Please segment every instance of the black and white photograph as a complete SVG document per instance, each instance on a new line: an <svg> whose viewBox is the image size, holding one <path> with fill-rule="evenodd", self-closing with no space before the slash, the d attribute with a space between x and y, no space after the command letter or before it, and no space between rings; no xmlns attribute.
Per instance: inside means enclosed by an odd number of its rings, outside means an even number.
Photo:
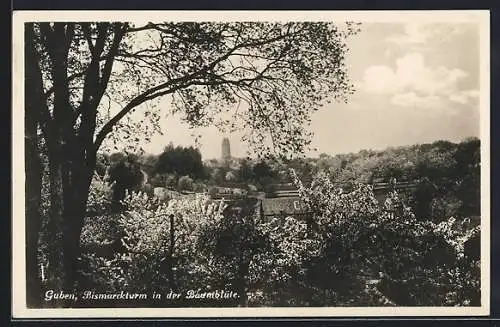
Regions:
<svg viewBox="0 0 500 327"><path fill-rule="evenodd" d="M138 12L14 12L13 101L13 317L174 317L295 316L487 315L489 311L489 15L487 11L457 11L332 12L328 11Z"/></svg>

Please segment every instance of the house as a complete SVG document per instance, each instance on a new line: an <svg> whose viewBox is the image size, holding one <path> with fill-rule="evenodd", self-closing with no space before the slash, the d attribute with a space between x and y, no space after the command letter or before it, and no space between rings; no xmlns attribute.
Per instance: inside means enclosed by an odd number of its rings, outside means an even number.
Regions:
<svg viewBox="0 0 500 327"><path fill-rule="evenodd" d="M299 216L306 215L310 213L310 211L300 198L298 196L296 197L267 198L265 198L260 200L261 209L261 213L264 217L277 216L287 215L288 216Z"/></svg>
<svg viewBox="0 0 500 327"><path fill-rule="evenodd" d="M297 187L292 183L284 183L280 184L270 184L267 188L266 197L270 198L287 197L298 197L299 193Z"/></svg>
<svg viewBox="0 0 500 327"><path fill-rule="evenodd" d="M212 199L229 198L239 198L244 197L248 195L248 191L246 189L240 188L229 187L213 186L209 191L209 193Z"/></svg>
<svg viewBox="0 0 500 327"><path fill-rule="evenodd" d="M224 215L228 215L246 217L255 215L259 216L259 211L260 205L259 200L255 198L246 198L242 199L236 199L232 200L224 199L224 203L228 206L224 210ZM216 203L218 203L223 200L212 200Z"/></svg>

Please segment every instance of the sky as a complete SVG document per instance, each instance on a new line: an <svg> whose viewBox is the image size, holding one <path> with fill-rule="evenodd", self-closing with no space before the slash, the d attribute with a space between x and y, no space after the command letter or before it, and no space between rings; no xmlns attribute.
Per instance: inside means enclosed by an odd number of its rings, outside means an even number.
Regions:
<svg viewBox="0 0 500 327"><path fill-rule="evenodd" d="M383 149L387 147L430 142L437 140L459 141L472 136L479 137L479 29L476 23L443 23L439 24L393 23L363 23L359 34L348 40L349 52L346 59L349 75L357 90L346 104L333 102L313 114L310 129L314 134L311 144L319 151L307 153L311 156L316 156L320 153L334 154L356 152L362 149ZM231 143L231 154L236 157L246 156L247 146L240 139L241 133L222 134L214 126L192 131L175 116L168 116L160 122L165 135L158 135L142 145L146 152L159 154L168 143L186 146L195 145L193 133L201 136L198 145L204 159L220 158L222 138L227 136Z"/></svg>

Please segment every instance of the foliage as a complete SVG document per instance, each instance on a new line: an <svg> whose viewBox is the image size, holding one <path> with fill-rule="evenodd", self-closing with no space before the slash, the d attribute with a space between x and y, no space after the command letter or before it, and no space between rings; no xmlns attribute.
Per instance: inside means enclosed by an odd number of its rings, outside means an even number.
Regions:
<svg viewBox="0 0 500 327"><path fill-rule="evenodd" d="M178 181L178 189L181 190L193 190L194 184L193 185L193 180L188 176L181 176Z"/></svg>
<svg viewBox="0 0 500 327"><path fill-rule="evenodd" d="M149 197L145 193L133 192L128 194L123 202L127 209L117 221L119 232L111 231L112 235L121 235L120 239L123 249L107 259L97 256L85 255L83 259L87 265L82 271L87 275L94 270L102 273L94 276L91 285L98 286L106 290L147 290L168 291L172 289L186 290L189 285L203 286L202 280L195 279L197 272L200 268L197 262L196 240L201 230L208 224L218 221L225 204L221 202L217 205L210 203L208 198L204 196L171 200L166 204ZM95 237L94 242L98 241L99 236L93 233L91 227L84 235ZM168 270L175 271L175 284L168 273Z"/></svg>
<svg viewBox="0 0 500 327"><path fill-rule="evenodd" d="M251 206L242 212L226 209L224 204L211 203L207 196L186 196L163 203L142 193L131 192L123 202L127 209L120 217L104 215L93 220L94 231L83 232L82 245L91 242L107 245L118 236L124 247L102 255L85 254L82 258L84 280L88 288L147 290L156 289L161 291L196 289L202 290L229 289L237 291L241 298L215 305L272 306L371 306L375 305L432 306L478 305L480 300L480 230L477 218L463 218L463 206L456 189L441 193L456 175L431 173L420 180L420 192L427 193L431 220L415 214L405 196L395 191L390 191L384 201L378 202L371 185L354 181L344 188L338 187L338 173L319 172L306 185L292 169L291 177L298 189L302 200L313 214L294 217L260 217ZM458 165L472 177L478 172L473 160L462 158ZM105 199L106 188L97 182L90 194L97 194L89 204ZM448 143L438 143L426 149L450 151L456 146ZM324 155L320 158L324 163L337 162ZM200 301L190 305L203 306L215 303ZM440 164L431 163L428 170L435 171ZM269 171L277 171L280 166L269 166ZM374 153L366 152L364 156L377 157ZM115 238L103 237L106 233L113 234ZM471 162L463 169L463 162L467 160ZM349 161L344 161L344 169L350 165ZM438 161L451 156L443 154ZM314 168L314 161L309 161L310 167ZM455 163L445 169L454 169ZM245 163L252 168L252 161Z"/></svg>
<svg viewBox="0 0 500 327"><path fill-rule="evenodd" d="M308 285L304 285L304 279L306 271L306 264L313 258L318 256L322 250L322 244L320 240L308 237L306 223L293 217L283 217L282 219L274 218L269 221L257 225L258 233L266 237L266 244L251 262L249 269L249 284L252 290L248 305L256 305L277 306L304 305L311 304L304 301L311 289Z"/></svg>
<svg viewBox="0 0 500 327"><path fill-rule="evenodd" d="M324 154L314 161L309 161L315 172L328 171L332 176L332 180L335 185L344 189L353 187L357 183L373 183L388 182L392 178L417 184L414 189L406 191L405 195L408 199L407 204L411 207L418 218L422 220L430 219L437 222L453 215L464 217L479 215L480 211L480 154L480 140L472 138L458 143L454 143L446 141L438 141L428 144L420 144L386 149L381 151L365 150L356 153L331 156ZM301 166L307 165L305 160Z"/></svg>
<svg viewBox="0 0 500 327"><path fill-rule="evenodd" d="M200 152L199 150L192 147L185 148L180 146L175 147L170 143L158 157L158 160L156 166L156 173L163 173L174 174L182 176L189 176L192 178L200 178L204 177L204 170Z"/></svg>
<svg viewBox="0 0 500 327"><path fill-rule="evenodd" d="M109 182L113 183L113 203L116 209L119 207L119 201L123 200L127 191L137 190L141 186L144 181L144 175L136 158L130 155L122 159L118 159L109 169Z"/></svg>
<svg viewBox="0 0 500 327"><path fill-rule="evenodd" d="M110 184L98 175L96 174L92 180L89 192L89 195L87 203L87 210L90 215L101 215L109 212L112 204L113 192L113 183Z"/></svg>
<svg viewBox="0 0 500 327"><path fill-rule="evenodd" d="M215 125L220 129L245 130L245 141L260 154L266 155L274 151L285 156L303 152L309 144L311 136L307 128L311 114L332 99L345 101L353 91L344 62L347 51L346 39L358 31L357 24L339 24L316 22L152 22L139 26L128 22L37 22L25 24L26 93L29 104L25 113L32 135L41 130L40 138L47 146L51 180L49 221L51 272L57 281L56 289L72 289L75 279L74 265L78 256L78 242L85 215L90 183L97 168L102 173L102 165L97 164L97 152L103 148L119 150L117 146L123 144L126 150L137 149L140 139L136 133L140 131L147 142L152 134L161 132L159 99L166 98L171 102L172 114L177 114L192 127ZM123 193L130 185L121 185L120 178L115 178L115 201L122 199ZM36 242L30 242L30 263L36 263ZM35 225L29 240L35 240L41 230ZM32 212L39 211L35 203ZM136 109L141 114L131 115Z"/></svg>
<svg viewBox="0 0 500 327"><path fill-rule="evenodd" d="M251 166L251 162L247 159L243 159L240 163L238 170L235 175L237 176L240 181L247 182L252 182L254 179L254 174L253 170Z"/></svg>
<svg viewBox="0 0 500 327"><path fill-rule="evenodd" d="M244 139L261 152L272 152L268 140L281 152L293 153L307 145L309 136L302 126L310 119L308 112L326 102L326 94L332 94L341 101L353 90L347 79L343 62L347 49L343 43L345 38L355 33L358 27L353 24L341 25L314 23L253 23L163 23L131 28L126 41L131 47L121 49L117 59L122 70L120 78L136 83L139 92L145 92L149 98L171 93L173 111L180 113L182 118L194 126L213 124L224 130L246 127L249 133ZM234 113L236 119L223 119L214 114L232 107L240 103L239 110ZM126 101L134 97L135 89L116 86L117 92ZM145 54L136 42L137 38L144 40L151 39L151 44ZM283 134L288 134L294 137L287 140ZM136 66L140 59L140 69Z"/></svg>
<svg viewBox="0 0 500 327"><path fill-rule="evenodd" d="M108 166L109 165L107 156L101 154L100 156L99 154L96 160L96 166L95 170L97 174L101 177L103 177L106 175Z"/></svg>
<svg viewBox="0 0 500 327"><path fill-rule="evenodd" d="M129 193L124 202L127 209L117 221L123 249L106 258L89 255L82 256L82 262L87 265L82 274L92 279L86 283L94 288L163 291L197 289L203 290L220 289L236 290L240 296L239 300L222 303L192 302L191 305L299 306L368 305L476 305L479 300L479 257L470 250L472 241L479 235L479 227L473 223L461 222L451 219L438 223L419 221L395 191L390 194L384 203L378 203L370 186L359 184L351 191L339 190L325 173L318 174L306 188L292 172L303 200L313 213L310 217L277 217L264 220L249 209L239 214L227 209L225 202L214 203L206 196L186 196L163 203L142 193ZM100 238L99 234L87 233L83 234Z"/></svg>
<svg viewBox="0 0 500 327"><path fill-rule="evenodd" d="M234 173L230 171L228 172L227 172L225 176L225 180L230 182L235 180L236 178Z"/></svg>
<svg viewBox="0 0 500 327"><path fill-rule="evenodd" d="M326 246L324 253L321 278L328 278L322 281L322 287L331 287L335 274L347 270L368 272L371 278L383 277L378 289L392 301L401 305L458 305L477 303L479 274L477 270L478 262L473 260L463 261L463 244L479 232L479 228L453 227L454 219L437 225L417 220L409 208L401 200L395 191L390 194L383 206L379 206L369 186L359 185L351 192L347 193L337 189L326 174L318 174L309 187L305 187L296 179L301 195L305 202L315 213L311 222L315 228L315 238L323 240ZM340 282L346 282L341 274ZM329 257L329 253L334 253L334 258ZM329 270L333 275L323 273Z"/></svg>

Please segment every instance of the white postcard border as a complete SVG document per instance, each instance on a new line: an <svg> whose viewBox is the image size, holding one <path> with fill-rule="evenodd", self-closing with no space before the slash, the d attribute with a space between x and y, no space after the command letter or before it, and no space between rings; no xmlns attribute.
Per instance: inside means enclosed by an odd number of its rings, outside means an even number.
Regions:
<svg viewBox="0 0 500 327"><path fill-rule="evenodd" d="M386 316L396 317L407 316L484 316L490 313L490 136L490 18L488 10L448 10L446 11L14 11L13 16L13 52L12 57L13 69L12 74L13 96L12 122L13 132L12 149L13 154L12 189L13 194L12 203L12 318L137 318L226 317L359 317ZM480 28L480 118L481 164L481 307L343 307L321 308L293 307L287 308L112 308L86 309L27 309L26 304L25 232L24 205L25 201L24 144L24 23L32 21L101 21L99 20L144 22L152 20L185 21L330 21L388 22L476 22Z"/></svg>

